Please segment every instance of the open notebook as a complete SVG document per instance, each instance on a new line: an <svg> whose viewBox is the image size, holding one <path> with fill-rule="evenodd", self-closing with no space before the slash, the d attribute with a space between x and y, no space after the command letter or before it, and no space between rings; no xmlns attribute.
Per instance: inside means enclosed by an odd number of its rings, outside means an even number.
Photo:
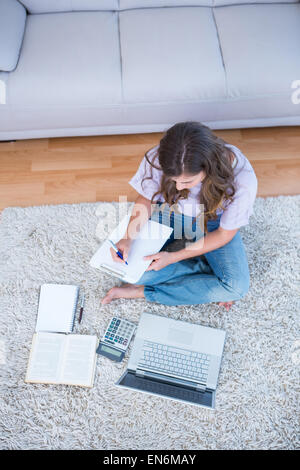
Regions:
<svg viewBox="0 0 300 470"><path fill-rule="evenodd" d="M143 226L139 233L137 238L133 240L127 260L128 266L123 263L115 262L112 258L110 250L111 246L108 239L104 241L90 261L91 266L102 270L127 282L132 283L136 283L141 277L152 261L145 261L142 257L159 252L162 247L173 231L173 228L149 219ZM110 235L109 239L116 244L124 236L130 219L131 212L123 218L121 222Z"/></svg>
<svg viewBox="0 0 300 470"><path fill-rule="evenodd" d="M36 327L32 342L25 382L34 383L61 384L92 387L94 379L96 362L96 350L99 342L97 336L69 334L73 329L79 292L79 287L73 285L45 284L41 286Z"/></svg>

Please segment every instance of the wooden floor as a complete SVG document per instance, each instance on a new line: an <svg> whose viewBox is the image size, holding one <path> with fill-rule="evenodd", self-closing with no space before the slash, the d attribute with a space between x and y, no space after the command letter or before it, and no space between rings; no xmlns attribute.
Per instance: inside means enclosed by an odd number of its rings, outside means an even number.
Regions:
<svg viewBox="0 0 300 470"><path fill-rule="evenodd" d="M36 205L104 201L118 201L120 196L127 196L129 201L135 200L137 194L128 183L135 172L146 150L158 144L163 134L159 133L145 134L39 139L34 139L12 142L0 142L0 210L9 206L31 206ZM258 178L258 196L270 196L299 194L300 168L300 126L296 127L277 127L213 131L226 141L240 148L250 161Z"/></svg>

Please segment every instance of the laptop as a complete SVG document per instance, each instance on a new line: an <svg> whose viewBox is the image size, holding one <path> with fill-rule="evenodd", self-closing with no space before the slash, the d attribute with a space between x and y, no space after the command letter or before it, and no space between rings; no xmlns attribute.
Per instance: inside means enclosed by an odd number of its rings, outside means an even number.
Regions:
<svg viewBox="0 0 300 470"><path fill-rule="evenodd" d="M147 312L143 312L137 329L136 335L126 371L114 385L154 395L158 395L165 398L211 409L215 409L215 396L225 340L225 331L173 319L152 314Z"/></svg>

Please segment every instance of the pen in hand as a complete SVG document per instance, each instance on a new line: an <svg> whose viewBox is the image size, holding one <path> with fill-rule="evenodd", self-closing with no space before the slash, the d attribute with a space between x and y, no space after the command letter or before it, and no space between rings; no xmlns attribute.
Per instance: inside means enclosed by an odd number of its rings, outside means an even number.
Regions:
<svg viewBox="0 0 300 470"><path fill-rule="evenodd" d="M79 317L79 323L81 323L83 313L84 303L84 295L83 293L81 300L80 312Z"/></svg>
<svg viewBox="0 0 300 470"><path fill-rule="evenodd" d="M120 258L125 261L126 266L127 265L128 265L127 261L124 260L122 253L118 250L117 246L110 240L108 240L112 246L113 250L115 251L119 258Z"/></svg>

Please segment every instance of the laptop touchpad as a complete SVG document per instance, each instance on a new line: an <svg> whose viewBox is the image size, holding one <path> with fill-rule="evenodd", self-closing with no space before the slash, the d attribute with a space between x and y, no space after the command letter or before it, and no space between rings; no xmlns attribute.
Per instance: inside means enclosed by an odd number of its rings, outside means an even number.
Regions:
<svg viewBox="0 0 300 470"><path fill-rule="evenodd" d="M178 343L184 344L187 345L191 345L193 341L193 337L194 335L193 333L189 331L185 331L181 329L169 328L168 333L168 340Z"/></svg>

